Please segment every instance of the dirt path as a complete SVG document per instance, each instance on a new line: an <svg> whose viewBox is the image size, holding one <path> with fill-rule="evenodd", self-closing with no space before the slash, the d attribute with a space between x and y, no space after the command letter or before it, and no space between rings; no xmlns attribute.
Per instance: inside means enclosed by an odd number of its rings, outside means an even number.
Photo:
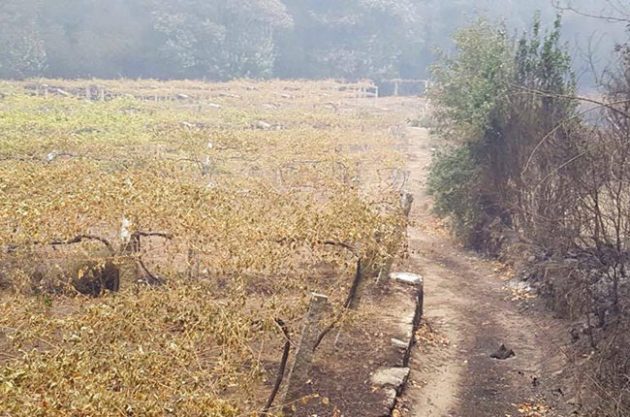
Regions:
<svg viewBox="0 0 630 417"><path fill-rule="evenodd" d="M408 169L412 172L408 189L416 195L409 234L411 256L404 267L425 277L425 319L432 332L425 328L425 338L421 337L413 356L411 383L403 399L403 407L410 411L403 413L412 417L469 417L566 416L566 388L561 386L559 375L564 365L563 347L567 333L562 323L553 319L535 302L514 301L495 265L459 248L444 231L440 229L430 211L431 199L426 195L425 184L434 141L424 129L409 128ZM503 343L517 355L509 360L497 360L489 357ZM539 411L527 409L527 405L540 406Z"/></svg>

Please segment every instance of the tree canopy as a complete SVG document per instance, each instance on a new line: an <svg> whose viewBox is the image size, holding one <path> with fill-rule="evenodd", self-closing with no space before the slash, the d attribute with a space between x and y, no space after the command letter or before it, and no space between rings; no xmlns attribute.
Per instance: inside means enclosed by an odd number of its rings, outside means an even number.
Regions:
<svg viewBox="0 0 630 417"><path fill-rule="evenodd" d="M535 0L526 3L509 0L499 3L488 0L149 0L3 0L0 5L0 78L23 78L36 76L74 78L139 78L224 80L238 78L342 78L347 79L426 78L437 49L453 49L451 35L455 29L482 15L509 23L509 27L524 28L535 10L541 10L542 20L553 20L556 11L548 0ZM577 37L584 46L599 24L585 17L572 15L565 19L567 39L575 45ZM607 24L607 36L603 42L615 43ZM608 51L613 45L590 45Z"/></svg>

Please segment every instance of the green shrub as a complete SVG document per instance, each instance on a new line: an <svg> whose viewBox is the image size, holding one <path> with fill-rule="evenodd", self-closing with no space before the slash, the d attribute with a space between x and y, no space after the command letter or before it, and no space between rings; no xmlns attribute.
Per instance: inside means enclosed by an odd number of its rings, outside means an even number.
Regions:
<svg viewBox="0 0 630 417"><path fill-rule="evenodd" d="M457 147L451 147L435 153L429 176L428 185L428 192L435 197L434 209L438 215L450 218L453 223L454 230L457 235L467 242L471 241L474 229L481 219L479 184L480 169L473 155L471 145Z"/></svg>
<svg viewBox="0 0 630 417"><path fill-rule="evenodd" d="M439 125L439 130L451 138L476 140L483 136L491 121L504 102L509 89L509 81L513 73L513 44L505 34L503 27L497 27L485 20L481 20L471 26L462 29L453 36L457 52L453 57L444 56L432 69L434 84L430 92L432 103L436 107L435 112Z"/></svg>
<svg viewBox="0 0 630 417"><path fill-rule="evenodd" d="M543 32L537 15L530 31L517 38L507 37L505 28L482 20L462 30L455 35L456 50L454 55L442 58L433 68L434 86L430 94L435 108L439 132L454 149L436 155L431 174L430 189L435 198L437 214L452 218L457 234L476 247L485 250L487 226L493 224L520 229L530 236L536 234L537 228L548 234L555 235L549 224L542 224L540 219L557 218L549 215L549 207L558 207L557 215L562 215L562 187L546 180L554 174L554 168L576 155L576 151L564 139L571 126L567 121L575 119L575 103L563 97L573 94L575 83L568 53L560 43L560 21L559 17L550 31ZM537 183L545 187L543 194L534 190Z"/></svg>

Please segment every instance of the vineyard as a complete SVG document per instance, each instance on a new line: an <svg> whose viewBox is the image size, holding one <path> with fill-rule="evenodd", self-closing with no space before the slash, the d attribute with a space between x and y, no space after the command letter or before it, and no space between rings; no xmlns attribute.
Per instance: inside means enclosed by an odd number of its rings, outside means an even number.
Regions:
<svg viewBox="0 0 630 417"><path fill-rule="evenodd" d="M333 309L326 312L327 323L360 338L378 311L346 312L346 299L358 272L364 279L377 276L402 249L400 231L406 220L398 204L406 179L397 149L401 139L394 116L378 111L363 86L321 82L234 82L222 84L138 81L76 82L50 81L0 84L0 416L233 416L260 415L272 391L287 336L298 339L311 292L328 295ZM322 415L341 415L344 406L324 391L301 401L302 405L315 402L325 409ZM315 360L335 362L334 331L322 345ZM282 405L278 399L265 413L279 415ZM361 342L346 340L348 345L361 352Z"/></svg>

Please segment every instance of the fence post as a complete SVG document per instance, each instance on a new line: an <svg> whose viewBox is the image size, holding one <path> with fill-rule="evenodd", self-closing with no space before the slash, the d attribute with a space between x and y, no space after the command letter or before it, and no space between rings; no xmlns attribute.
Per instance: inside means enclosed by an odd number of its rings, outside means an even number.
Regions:
<svg viewBox="0 0 630 417"><path fill-rule="evenodd" d="M416 327L419 325L424 313L424 279L422 279L417 288L417 308L414 323Z"/></svg>
<svg viewBox="0 0 630 417"><path fill-rule="evenodd" d="M293 365L289 373L287 380L287 386L285 391L283 412L287 416L293 415L295 402L301 398L301 393L309 379L314 353L314 349L318 339L319 333L319 323L328 304L328 297L320 294L313 293L312 295L308 312L305 318L304 325Z"/></svg>
<svg viewBox="0 0 630 417"><path fill-rule="evenodd" d="M141 248L140 245L141 244L139 235L131 232L132 223L127 217L123 216L119 233L121 244L119 252L124 257L124 261L120 269L120 280L124 282L125 285L136 282L140 276L140 268L134 257L139 253Z"/></svg>
<svg viewBox="0 0 630 417"><path fill-rule="evenodd" d="M413 194L406 191L402 191L400 195L400 207L402 211L406 218L409 218L413 203L414 199ZM377 279L377 283L384 282L390 274L393 264L395 258L389 258L381 268ZM404 238L406 235L406 230L400 230L400 238Z"/></svg>
<svg viewBox="0 0 630 417"><path fill-rule="evenodd" d="M401 194L400 202L402 211L406 217L409 217L414 199L413 195L406 191L402 191Z"/></svg>

